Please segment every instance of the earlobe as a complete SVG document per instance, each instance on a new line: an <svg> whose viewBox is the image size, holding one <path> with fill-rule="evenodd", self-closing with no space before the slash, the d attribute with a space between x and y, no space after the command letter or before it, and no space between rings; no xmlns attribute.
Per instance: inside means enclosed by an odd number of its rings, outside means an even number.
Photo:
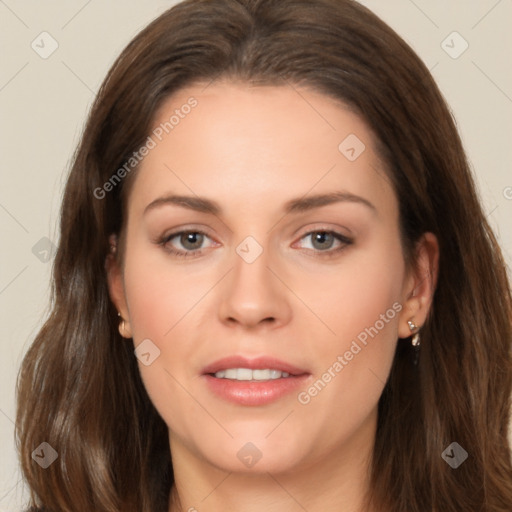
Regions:
<svg viewBox="0 0 512 512"><path fill-rule="evenodd" d="M400 319L399 332L399 338L405 338L415 333L410 326L411 321L418 329L426 322L432 303L437 283L439 259L439 245L436 236L432 233L428 232L423 234L417 245L415 263L405 284L404 293L403 307Z"/></svg>
<svg viewBox="0 0 512 512"><path fill-rule="evenodd" d="M109 238L110 249L105 262L105 267L106 271L110 298L118 311L119 322L119 331L122 337L127 338L131 338L132 336L128 309L125 296L124 283L122 270L117 255L117 236L112 234Z"/></svg>
<svg viewBox="0 0 512 512"><path fill-rule="evenodd" d="M118 312L118 316L120 321L118 328L120 335L124 338L131 339L132 337L131 329L129 323L125 320L122 317L120 312Z"/></svg>

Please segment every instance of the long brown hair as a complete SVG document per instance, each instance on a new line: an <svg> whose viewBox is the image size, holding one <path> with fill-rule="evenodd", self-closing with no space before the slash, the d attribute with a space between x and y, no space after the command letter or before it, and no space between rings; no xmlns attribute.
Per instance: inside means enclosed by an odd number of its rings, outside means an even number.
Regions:
<svg viewBox="0 0 512 512"><path fill-rule="evenodd" d="M393 30L360 4L350 0L187 0L168 10L149 25L126 47L106 77L92 108L68 178L61 211L60 241L53 269L51 313L24 358L18 379L17 439L23 473L31 491L31 503L53 512L166 511L173 478L167 427L145 393L131 345L119 338L117 313L109 298L105 267L109 234L122 232L128 180L122 180L102 197L96 193L146 140L157 109L169 95L186 86L220 77L260 85L306 86L344 102L359 113L379 138L379 152L398 198L405 260L414 265L414 244L425 231L434 232L440 244L439 276L431 312L422 330L421 358L415 367L409 343L398 343L391 373L380 400L376 440L371 469L372 500L378 509L396 512L510 512L512 505L511 453L507 438L512 388L512 299L502 254L480 204L459 135L447 105L424 64ZM468 452L468 459L455 470L440 455L454 441ZM44 441L57 451L59 457L45 470L30 455Z"/></svg>

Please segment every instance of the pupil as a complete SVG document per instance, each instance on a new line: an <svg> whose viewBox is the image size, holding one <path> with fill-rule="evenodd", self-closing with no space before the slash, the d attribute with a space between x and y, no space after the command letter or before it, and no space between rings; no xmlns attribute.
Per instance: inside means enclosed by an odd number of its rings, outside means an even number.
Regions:
<svg viewBox="0 0 512 512"><path fill-rule="evenodd" d="M325 232L318 232L315 238L316 240L314 241L318 241L322 244L323 243L325 243L325 237L329 237L333 235L330 234Z"/></svg>
<svg viewBox="0 0 512 512"><path fill-rule="evenodd" d="M198 233L189 233L185 235L185 245L184 243L185 247L187 243L194 245L195 242L197 245L197 240L193 240L199 236L200 238L202 235ZM196 247L191 247L194 248Z"/></svg>

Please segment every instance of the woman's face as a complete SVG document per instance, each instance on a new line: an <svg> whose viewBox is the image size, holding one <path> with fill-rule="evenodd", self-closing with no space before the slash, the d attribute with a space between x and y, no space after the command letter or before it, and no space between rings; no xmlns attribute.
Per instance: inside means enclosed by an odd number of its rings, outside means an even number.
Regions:
<svg viewBox="0 0 512 512"><path fill-rule="evenodd" d="M326 96L302 88L262 87L225 83L188 87L171 97L160 109L129 196L124 264L120 272L110 269L110 292L126 323L126 332L133 337L143 381L153 403L168 426L173 456L204 462L228 471L283 472L329 461L338 465L368 452L375 432L378 401L391 368L398 337L409 337L410 297L415 282L406 272L400 240L397 200L376 153L372 133L358 116Z"/></svg>

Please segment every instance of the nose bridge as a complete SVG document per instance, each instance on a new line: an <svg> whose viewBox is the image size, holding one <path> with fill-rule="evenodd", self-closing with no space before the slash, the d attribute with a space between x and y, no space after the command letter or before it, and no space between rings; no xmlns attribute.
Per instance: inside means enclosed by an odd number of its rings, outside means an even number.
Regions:
<svg viewBox="0 0 512 512"><path fill-rule="evenodd" d="M276 277L272 268L273 255L269 249L261 244L252 236L248 236L239 243L233 256L232 270L227 277L223 291L219 313L222 321L233 321L250 326L254 326L263 321L281 323L288 321L290 314L290 307L285 287Z"/></svg>

